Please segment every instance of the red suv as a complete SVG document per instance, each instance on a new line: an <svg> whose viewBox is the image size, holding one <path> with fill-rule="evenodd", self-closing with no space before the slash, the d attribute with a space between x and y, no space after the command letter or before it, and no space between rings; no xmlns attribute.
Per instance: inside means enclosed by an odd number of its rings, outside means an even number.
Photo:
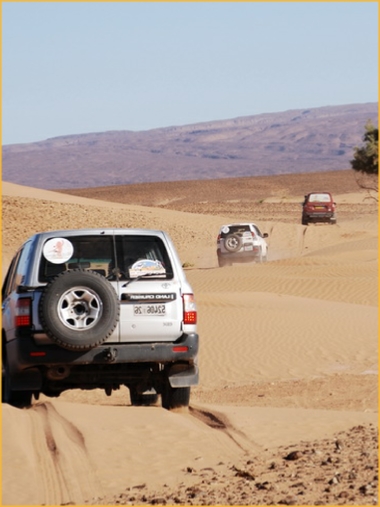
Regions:
<svg viewBox="0 0 380 507"><path fill-rule="evenodd" d="M302 204L302 224L307 225L311 222L326 222L332 224L336 224L336 218L335 214L336 204L333 200L332 195L328 192L311 192L305 196L304 202Z"/></svg>

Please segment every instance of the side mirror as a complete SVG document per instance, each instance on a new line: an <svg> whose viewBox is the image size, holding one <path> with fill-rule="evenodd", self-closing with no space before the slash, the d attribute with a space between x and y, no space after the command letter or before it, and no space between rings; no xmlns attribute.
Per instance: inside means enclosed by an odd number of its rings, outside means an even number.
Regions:
<svg viewBox="0 0 380 507"><path fill-rule="evenodd" d="M263 237L266 238L268 237L268 233L263 233Z"/></svg>

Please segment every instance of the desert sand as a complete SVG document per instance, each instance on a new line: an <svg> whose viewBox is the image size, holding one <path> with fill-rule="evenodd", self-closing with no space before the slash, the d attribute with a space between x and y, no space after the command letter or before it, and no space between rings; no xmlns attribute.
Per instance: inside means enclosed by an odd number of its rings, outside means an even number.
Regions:
<svg viewBox="0 0 380 507"><path fill-rule="evenodd" d="M335 196L338 207L338 225L317 224L306 227L300 224L300 191L285 200L283 187L260 201L260 210L244 202L240 209L237 195L223 208L193 199L189 211L100 200L2 183L2 266L3 276L17 247L35 231L87 227L141 227L167 230L175 243L197 298L200 339L200 385L193 388L189 408L169 412L159 407L131 407L126 387L108 397L101 391L70 390L56 399L42 397L26 410L2 404L2 505L122 504L263 505L378 505L378 204L358 188ZM240 218L254 220L269 237L269 262L218 268L214 242L220 225ZM151 202L167 202L167 197L154 195Z"/></svg>

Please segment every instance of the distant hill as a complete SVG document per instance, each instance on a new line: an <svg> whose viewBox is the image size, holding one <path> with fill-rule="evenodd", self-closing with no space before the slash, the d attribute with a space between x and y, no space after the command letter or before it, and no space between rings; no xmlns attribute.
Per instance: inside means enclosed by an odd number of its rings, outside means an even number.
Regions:
<svg viewBox="0 0 380 507"><path fill-rule="evenodd" d="M368 103L297 110L242 117L234 119L155 129L146 131L114 131L62 136L35 143L7 145L3 146L2 180L42 189L65 189L122 185L137 183L192 180L201 180L328 171L349 169L354 147L362 144L365 123L370 119L377 126L378 103Z"/></svg>

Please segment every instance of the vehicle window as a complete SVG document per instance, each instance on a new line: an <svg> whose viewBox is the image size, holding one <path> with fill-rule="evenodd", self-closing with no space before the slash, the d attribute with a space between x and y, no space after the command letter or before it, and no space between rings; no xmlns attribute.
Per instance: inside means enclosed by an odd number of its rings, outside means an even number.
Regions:
<svg viewBox="0 0 380 507"><path fill-rule="evenodd" d="M224 237L228 235L229 234L241 234L245 232L249 232L250 230L249 225L235 225L233 226L229 226L227 231L227 228L224 228L221 232L221 236Z"/></svg>
<svg viewBox="0 0 380 507"><path fill-rule="evenodd" d="M330 202L330 195L325 193L318 193L314 194L311 194L309 197L308 201L311 202Z"/></svg>
<svg viewBox="0 0 380 507"><path fill-rule="evenodd" d="M148 274L160 277L172 277L172 267L165 247L161 240L154 236L127 235L123 236L98 236L69 236L63 239L68 241L65 244L67 255L59 259L55 250L53 254L54 241L51 249L45 248L45 255L42 255L39 272L39 282L47 282L60 273L67 270L80 268L97 272L111 280L127 280ZM55 238L55 246L62 243L61 238Z"/></svg>
<svg viewBox="0 0 380 507"><path fill-rule="evenodd" d="M252 227L255 233L260 237L262 237L263 236L260 230L257 226L252 224Z"/></svg>
<svg viewBox="0 0 380 507"><path fill-rule="evenodd" d="M116 237L116 246L118 266L120 273L120 279L130 279L142 276L156 276L160 278L172 278L172 268L168 254L164 245L161 239L155 236L126 235L122 237Z"/></svg>
<svg viewBox="0 0 380 507"><path fill-rule="evenodd" d="M5 299L11 291L11 289L13 278L14 271L21 253L21 251L20 250L12 260L3 283L2 290L2 298Z"/></svg>
<svg viewBox="0 0 380 507"><path fill-rule="evenodd" d="M31 249L31 243L29 240L17 254L12 261L10 266L5 280L3 285L2 296L3 298L13 291L17 289L18 286L22 284L25 276L28 264L29 257Z"/></svg>
<svg viewBox="0 0 380 507"><path fill-rule="evenodd" d="M69 254L62 254L60 259L52 253L53 247L49 250L48 246L53 240L48 240L44 246L44 253L41 257L39 276L40 282L47 282L53 277L66 270L81 268L98 272L104 276L109 276L112 270L115 266L115 259L112 236L98 236L70 236L63 238L66 242L66 251ZM56 238L56 244L62 243L62 238Z"/></svg>

